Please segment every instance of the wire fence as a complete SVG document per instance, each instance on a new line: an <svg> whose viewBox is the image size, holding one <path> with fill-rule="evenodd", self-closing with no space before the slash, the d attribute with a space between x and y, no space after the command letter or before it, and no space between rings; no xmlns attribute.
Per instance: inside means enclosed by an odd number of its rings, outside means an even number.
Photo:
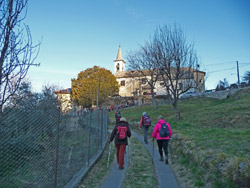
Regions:
<svg viewBox="0 0 250 188"><path fill-rule="evenodd" d="M7 113L0 114L0 187L3 188L9 187L14 188L52 188L63 187L81 170L83 166L89 166L90 161L97 152L103 149L107 140L108 116L107 112L102 110L91 112L84 112L79 115L62 115L57 108L29 110L15 109Z"/></svg>

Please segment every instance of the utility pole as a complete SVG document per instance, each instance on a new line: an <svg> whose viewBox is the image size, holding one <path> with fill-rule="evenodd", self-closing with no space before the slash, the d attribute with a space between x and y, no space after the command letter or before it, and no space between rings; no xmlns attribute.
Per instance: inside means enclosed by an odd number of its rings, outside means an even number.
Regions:
<svg viewBox="0 0 250 188"><path fill-rule="evenodd" d="M238 85L240 85L239 70L238 61L236 61L237 65L237 73L238 81Z"/></svg>
<svg viewBox="0 0 250 188"><path fill-rule="evenodd" d="M99 100L100 86L100 79L101 79L99 75L98 87L97 94L97 110L99 107Z"/></svg>
<svg viewBox="0 0 250 188"><path fill-rule="evenodd" d="M141 99L142 101L141 90L141 78L139 76L139 98L138 102L140 103L138 103L140 107L142 103Z"/></svg>
<svg viewBox="0 0 250 188"><path fill-rule="evenodd" d="M196 88L197 92L200 92L199 85L199 71L198 73L200 65L198 63L196 66L196 76L197 74L196 83Z"/></svg>

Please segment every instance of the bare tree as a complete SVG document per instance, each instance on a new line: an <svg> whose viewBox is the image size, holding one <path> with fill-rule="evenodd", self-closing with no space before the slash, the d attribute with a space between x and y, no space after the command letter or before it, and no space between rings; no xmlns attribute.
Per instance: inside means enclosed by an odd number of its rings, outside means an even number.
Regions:
<svg viewBox="0 0 250 188"><path fill-rule="evenodd" d="M26 75L31 65L32 66L39 66L39 64L35 64L34 62L39 52L40 44L34 45L33 46L31 34L28 26L24 24L22 27L22 21L26 18L28 0L0 0L0 113L2 112L4 105L9 99L16 92Z"/></svg>
<svg viewBox="0 0 250 188"><path fill-rule="evenodd" d="M155 55L154 43L151 41L140 47L139 51L132 52L131 51L127 57L127 61L129 62L129 69L137 71L139 79L139 82L143 80L149 85L150 91L152 97L153 105L155 109L157 108L155 98L155 92L154 94L155 85L157 81L159 76L158 71L159 73L158 65L156 61ZM139 87L141 87L141 83L140 83L139 83Z"/></svg>
<svg viewBox="0 0 250 188"><path fill-rule="evenodd" d="M10 100L9 100L7 105L10 109L15 108L22 109L26 111L29 111L36 107L39 100L38 99L38 93L33 93L31 90L31 81L30 83L27 79L23 80L18 89L15 93L15 94L10 97Z"/></svg>
<svg viewBox="0 0 250 188"><path fill-rule="evenodd" d="M155 50L157 55L156 59L157 59L159 70L160 68L160 73L166 89L167 94L171 96L173 106L175 111L176 119L180 119L180 113L178 107L178 102L180 95L184 93L192 88L196 87L194 76L199 73L194 68L198 67L198 59L195 51L192 44L188 44L188 43L184 34L183 29L176 25L173 27L166 25L165 26L157 28L154 35Z"/></svg>

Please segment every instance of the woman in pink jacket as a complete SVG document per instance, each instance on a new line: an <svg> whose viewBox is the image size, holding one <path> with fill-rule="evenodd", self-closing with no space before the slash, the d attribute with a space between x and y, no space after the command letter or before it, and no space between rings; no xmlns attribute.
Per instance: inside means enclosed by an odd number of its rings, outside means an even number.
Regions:
<svg viewBox="0 0 250 188"><path fill-rule="evenodd" d="M164 151L166 160L165 161L167 165L168 163L168 144L170 137L171 139L172 131L170 125L167 123L165 121L162 116L158 116L158 121L154 128L152 135L153 140L155 138L156 138L159 151L160 157L160 161L164 161L163 158L163 153L162 148ZM169 136L165 137L161 137L160 135L160 131L161 127L163 124L166 124L168 128L169 132Z"/></svg>

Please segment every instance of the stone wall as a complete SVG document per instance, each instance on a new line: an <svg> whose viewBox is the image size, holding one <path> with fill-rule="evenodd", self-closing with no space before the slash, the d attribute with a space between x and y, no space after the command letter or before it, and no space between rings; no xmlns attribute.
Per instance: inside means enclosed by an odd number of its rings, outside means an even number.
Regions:
<svg viewBox="0 0 250 188"><path fill-rule="evenodd" d="M241 91L245 91L249 92L250 88L250 87L244 87L246 88L232 89L221 91L217 91L210 93L204 94L205 97L220 99L223 99L233 96L236 92Z"/></svg>
<svg viewBox="0 0 250 188"><path fill-rule="evenodd" d="M217 91L210 93L208 93L204 94L204 98L205 97L220 99L224 99L229 97L235 94L239 89L228 89L230 90Z"/></svg>

